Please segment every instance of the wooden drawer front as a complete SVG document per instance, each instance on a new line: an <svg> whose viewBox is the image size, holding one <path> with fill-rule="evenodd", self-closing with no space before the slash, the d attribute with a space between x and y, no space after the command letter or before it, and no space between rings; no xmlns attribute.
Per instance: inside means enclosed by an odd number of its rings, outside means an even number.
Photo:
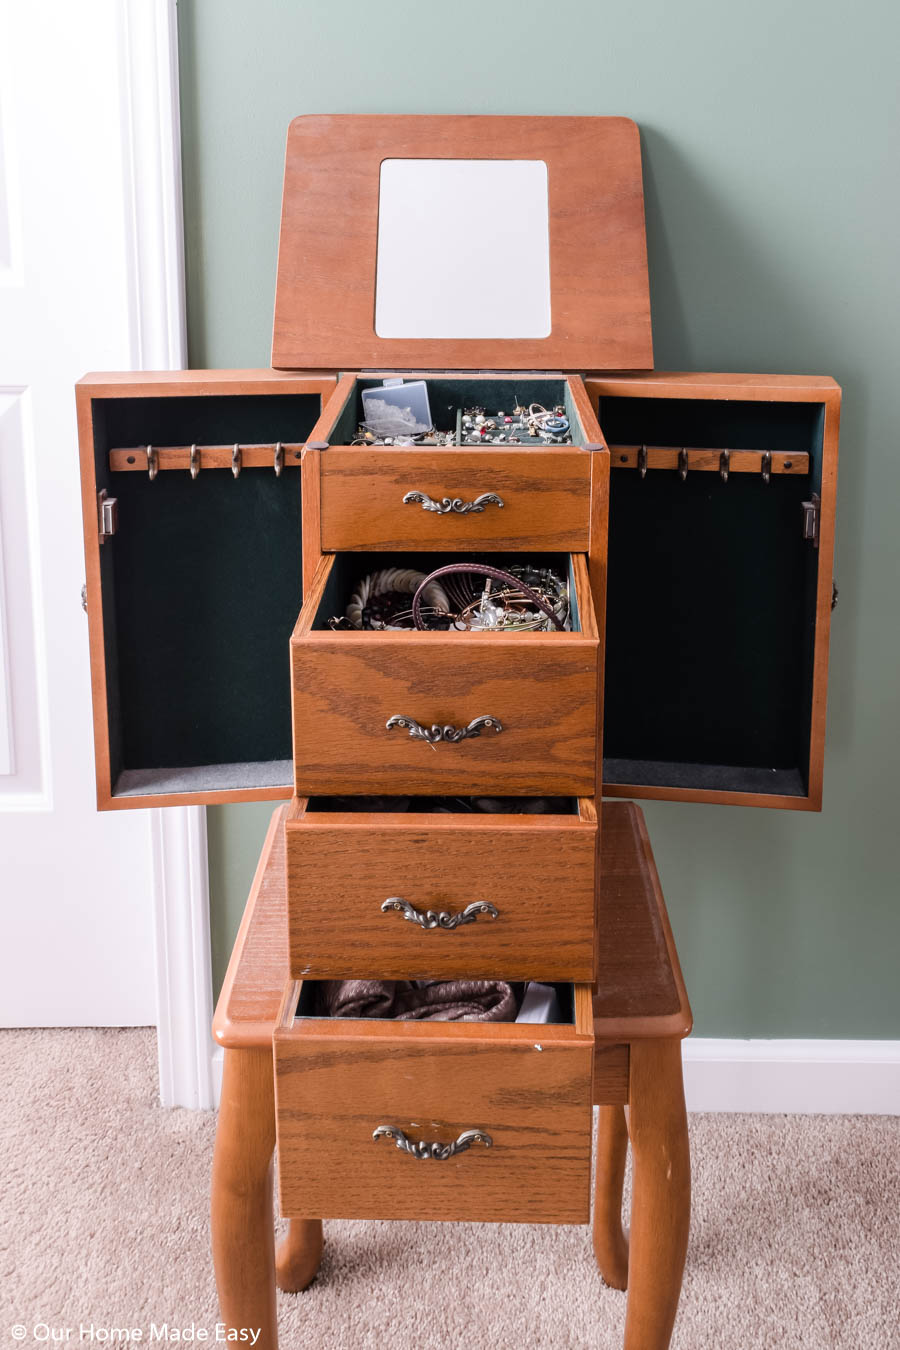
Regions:
<svg viewBox="0 0 900 1350"><path fill-rule="evenodd" d="M587 986L576 986L576 1025L540 1027L513 1024L413 1023L284 1019L274 1039L279 1178L282 1213L292 1217L314 1217L577 1223L588 1222L591 1142L592 1032L583 1010L591 1002ZM478 1142L448 1158L419 1158L399 1149L390 1137L372 1138L379 1125L402 1131L411 1142L450 1144L470 1129L487 1133L491 1146Z"/></svg>
<svg viewBox="0 0 900 1350"><path fill-rule="evenodd" d="M562 816L398 814L309 812L301 802L285 826L291 975L327 978L442 978L467 975L488 978L590 981L593 977L593 942L596 817L592 801L580 802L580 815ZM425 926L398 907L382 909L391 897L408 904L418 916L449 914L451 923L473 903L487 901L497 913L483 912L455 927Z"/></svg>
<svg viewBox="0 0 900 1350"><path fill-rule="evenodd" d="M584 556L572 555L582 631L570 633L336 632L313 629L335 558L323 558L291 641L295 778L298 794L438 794L591 795L596 790L598 641ZM484 715L497 720L503 731L486 728L478 736L433 745L388 722L395 715L414 720L423 727L450 726L462 730Z"/></svg>
<svg viewBox="0 0 900 1350"><path fill-rule="evenodd" d="M545 548L584 551L588 549L591 463L590 452L578 449L517 450L442 450L338 448L320 455L322 544L323 550L488 548L501 549ZM423 493L435 504L458 503L458 508L440 512L403 499L411 492ZM464 509L486 493L498 496L503 504L491 501L470 512Z"/></svg>

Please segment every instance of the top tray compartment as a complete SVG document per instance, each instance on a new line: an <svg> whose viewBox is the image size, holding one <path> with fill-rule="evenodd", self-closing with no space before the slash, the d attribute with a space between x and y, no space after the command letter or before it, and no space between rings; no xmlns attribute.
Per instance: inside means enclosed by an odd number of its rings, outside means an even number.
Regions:
<svg viewBox="0 0 900 1350"><path fill-rule="evenodd" d="M309 464L305 466L304 491L311 497L320 490L321 550L330 551L416 549L437 551L456 548L589 550L591 486L593 452L603 453L600 433L580 377L461 376L449 373L407 377L426 380L434 426L440 432L455 432L462 408L483 408L487 417L510 415L517 406L563 407L572 443L547 445L523 436L523 443L446 446L353 444L363 417L362 392L381 386L387 375L345 375L310 436ZM605 479L599 490L605 496Z"/></svg>

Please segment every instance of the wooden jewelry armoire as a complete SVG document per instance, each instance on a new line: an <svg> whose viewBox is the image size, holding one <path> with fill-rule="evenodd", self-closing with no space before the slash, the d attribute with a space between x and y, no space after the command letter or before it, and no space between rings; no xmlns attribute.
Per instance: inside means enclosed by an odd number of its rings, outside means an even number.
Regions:
<svg viewBox="0 0 900 1350"><path fill-rule="evenodd" d="M688 1226L689 1166L679 1052L692 1021L640 808L604 798L658 798L817 810L821 801L840 389L829 378L653 372L639 134L631 120L608 117L309 116L289 127L271 370L90 375L77 385L99 808L104 809L279 798L215 1018L226 1066L214 1172L213 1240L222 1314L229 1326L262 1328L261 1347L276 1345L275 1288L302 1289L318 1271L323 1217L587 1223L591 1217L592 1105L601 1105L593 1218L595 1254L607 1283L629 1288L628 1350L666 1347L677 1306ZM553 568L568 581L568 631L358 631L333 625L363 575L388 566L424 573L457 560ZM318 981L456 979L547 982L556 988L556 1019L544 1024L322 1016ZM556 407L571 433L565 444L360 444L364 393L423 379L436 427L464 408ZM273 1248L270 1168L276 1138L281 1209L292 1228L277 1256ZM621 1230L622 1172L629 1138L635 1165L630 1247ZM482 814L438 813L434 799L500 799ZM528 813L531 799L553 799L548 813Z"/></svg>

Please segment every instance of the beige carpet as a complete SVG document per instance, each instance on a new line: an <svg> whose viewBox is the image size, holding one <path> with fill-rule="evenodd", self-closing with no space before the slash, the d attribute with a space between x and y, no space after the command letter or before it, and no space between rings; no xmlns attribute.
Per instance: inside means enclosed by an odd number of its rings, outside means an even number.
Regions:
<svg viewBox="0 0 900 1350"><path fill-rule="evenodd" d="M0 1346L34 1346L33 1325L72 1329L68 1345L98 1345L79 1336L79 1327L142 1327L146 1345L151 1325L214 1327L217 1315L208 1244L207 1199L214 1121L210 1114L160 1110L156 1105L155 1039L151 1031L0 1031L2 1190L0 1218ZM891 1118L705 1116L691 1117L695 1193L692 1238L673 1350L755 1350L759 1347L878 1350L900 1347L900 1120ZM326 1256L317 1282L304 1295L279 1295L281 1346L325 1350L458 1350L491 1350L495 1347L621 1347L625 1299L601 1284L592 1259L588 1228L333 1222L326 1225ZM29 1330L23 1342L11 1339L16 1322Z"/></svg>

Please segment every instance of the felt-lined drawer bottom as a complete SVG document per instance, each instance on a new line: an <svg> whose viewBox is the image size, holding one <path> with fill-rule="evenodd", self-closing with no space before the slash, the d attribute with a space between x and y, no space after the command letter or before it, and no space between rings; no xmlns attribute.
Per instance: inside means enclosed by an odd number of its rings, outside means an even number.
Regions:
<svg viewBox="0 0 900 1350"><path fill-rule="evenodd" d="M589 985L559 985L561 1022L550 1024L329 1019L306 1015L303 983L289 984L274 1040L279 1179L282 1212L285 1216L516 1222L583 1223L589 1219L593 1028Z"/></svg>

